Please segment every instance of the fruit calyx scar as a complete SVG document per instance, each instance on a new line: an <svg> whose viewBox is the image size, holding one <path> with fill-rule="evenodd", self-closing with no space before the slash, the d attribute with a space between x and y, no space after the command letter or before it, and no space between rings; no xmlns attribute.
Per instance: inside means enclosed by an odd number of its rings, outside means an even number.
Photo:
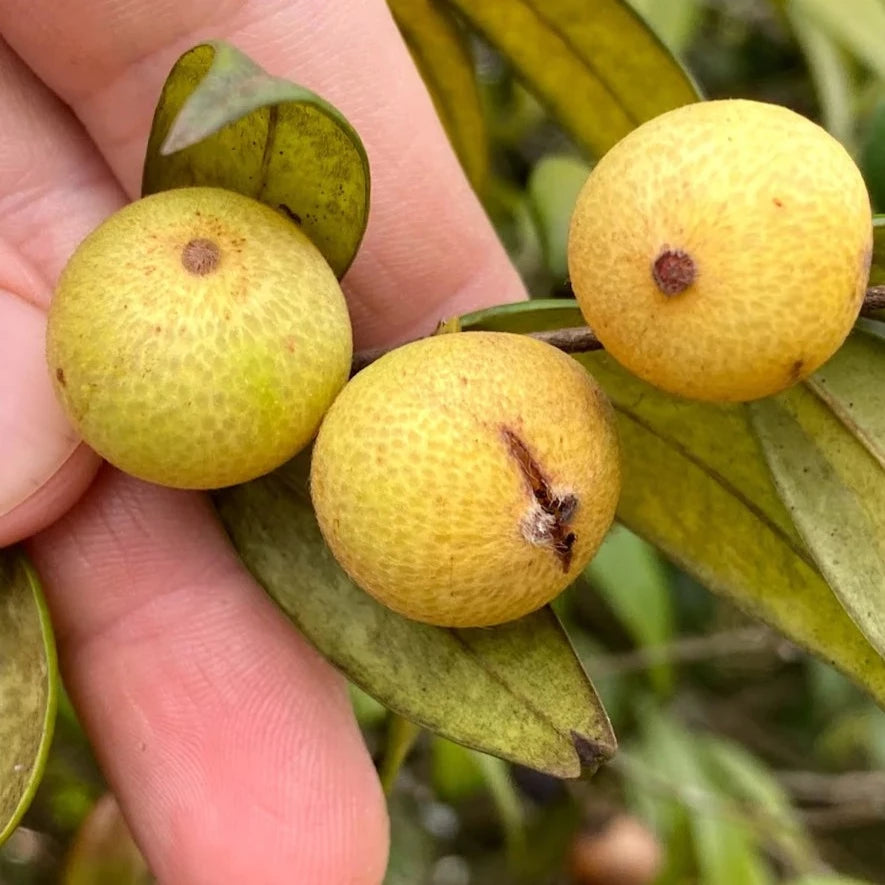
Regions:
<svg viewBox="0 0 885 885"><path fill-rule="evenodd" d="M570 530L569 523L576 511L579 503L577 497L570 492L555 494L551 488L538 463L532 456L524 442L511 430L505 427L502 432L511 454L514 458L533 496L533 500L521 521L521 532L526 541L534 545L552 548L565 573L569 571L576 534Z"/></svg>
<svg viewBox="0 0 885 885"><path fill-rule="evenodd" d="M196 276L204 276L214 271L220 262L221 254L220 248L214 241L201 237L190 240L182 249L181 258L182 264L188 272Z"/></svg>
<svg viewBox="0 0 885 885"><path fill-rule="evenodd" d="M664 295L671 296L678 295L687 289L694 281L696 277L696 266L691 256L682 249L675 249L664 245L652 264L652 276L658 288Z"/></svg>

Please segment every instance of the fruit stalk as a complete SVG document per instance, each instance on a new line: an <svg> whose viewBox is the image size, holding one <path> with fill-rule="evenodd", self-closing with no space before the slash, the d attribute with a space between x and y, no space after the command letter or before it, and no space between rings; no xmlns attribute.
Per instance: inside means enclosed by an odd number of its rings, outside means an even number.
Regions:
<svg viewBox="0 0 885 885"><path fill-rule="evenodd" d="M582 353L603 349L602 345L588 325L527 333L532 337L551 345L566 353ZM868 286L860 312L862 316L885 310L885 285ZM388 352L392 348L382 347L362 350L354 354L351 371L352 376Z"/></svg>

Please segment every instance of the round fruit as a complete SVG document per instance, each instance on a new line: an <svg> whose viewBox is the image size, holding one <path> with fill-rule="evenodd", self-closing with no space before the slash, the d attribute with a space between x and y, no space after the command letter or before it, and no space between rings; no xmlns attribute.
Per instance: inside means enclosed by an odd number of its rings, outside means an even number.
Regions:
<svg viewBox="0 0 885 885"><path fill-rule="evenodd" d="M872 246L871 204L860 172L842 146L820 127L781 106L742 100L722 100L687 105L656 118L634 130L606 154L591 173L578 198L569 234L570 279L586 320L610 354L634 374L665 390L691 398L728 401L748 400L779 392L811 373L839 349L857 316L867 284Z"/></svg>
<svg viewBox="0 0 885 885"><path fill-rule="evenodd" d="M649 885L656 880L662 866L662 847L655 835L637 819L623 813L608 822L600 832L581 832L572 843L570 854L570 866L575 885Z"/></svg>
<svg viewBox="0 0 885 885"><path fill-rule="evenodd" d="M618 449L612 409L598 385L577 362L552 347L529 337L500 333L469 332L442 335L411 343L384 355L349 382L325 417L312 455L311 492L320 527L332 552L354 581L387 606L411 618L443 626L487 626L518 618L546 604L579 575L612 523L620 486Z"/></svg>
<svg viewBox="0 0 885 885"><path fill-rule="evenodd" d="M328 406L348 379L353 340L346 304L336 278L317 249L296 225L269 207L237 193L214 188L187 188L165 191L130 204L113 215L82 242L61 275L50 310L47 337L48 361L57 392L79 434L103 457L126 472L160 484L186 488L214 488L242 482L274 469L310 442Z"/></svg>

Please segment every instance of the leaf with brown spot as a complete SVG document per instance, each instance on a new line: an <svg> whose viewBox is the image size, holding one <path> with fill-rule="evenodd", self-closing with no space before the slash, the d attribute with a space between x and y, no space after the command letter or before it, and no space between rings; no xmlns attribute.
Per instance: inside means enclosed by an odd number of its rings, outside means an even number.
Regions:
<svg viewBox="0 0 885 885"><path fill-rule="evenodd" d="M309 235L338 276L342 277L356 254L367 224L369 203L369 169L367 156L358 135L337 109L312 92L289 81L268 74L243 53L223 42L206 42L191 49L178 59L166 81L154 115L145 161L142 188L143 195L183 186L216 186L238 192L268 204L298 224Z"/></svg>
<svg viewBox="0 0 885 885"><path fill-rule="evenodd" d="M0 845L10 836L30 804L43 772L54 726L57 695L57 672L55 648L49 618L35 572L19 548L0 549L0 748Z"/></svg>
<svg viewBox="0 0 885 885"><path fill-rule="evenodd" d="M575 777L591 771L614 754L615 740L606 713L553 612L547 608L522 619L493 628L445 629L405 619L360 590L338 566L322 539L310 501L308 489L309 456L307 452L269 476L215 494L215 499L222 519L244 563L293 622L322 653L360 687L396 713L454 741L560 777Z"/></svg>

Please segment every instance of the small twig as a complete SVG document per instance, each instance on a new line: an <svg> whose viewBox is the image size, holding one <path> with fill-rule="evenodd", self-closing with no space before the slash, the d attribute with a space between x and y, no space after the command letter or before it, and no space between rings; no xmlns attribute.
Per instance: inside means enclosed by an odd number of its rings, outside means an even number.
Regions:
<svg viewBox="0 0 885 885"><path fill-rule="evenodd" d="M868 315L876 311L885 309L885 285L877 285L868 287L860 312L863 315Z"/></svg>
<svg viewBox="0 0 885 885"><path fill-rule="evenodd" d="M588 326L575 327L533 332L529 333L530 337L543 341L567 353L584 353L603 349L603 345ZM859 314L866 316L880 310L885 310L885 286L869 286ZM355 374L387 353L392 347L377 347L356 352L353 357L351 375Z"/></svg>
<svg viewBox="0 0 885 885"><path fill-rule="evenodd" d="M867 803L859 803L852 805L842 805L822 808L806 809L800 809L799 814L805 826L815 830L830 830L856 828L878 823L885 820L885 812L881 807Z"/></svg>
<svg viewBox="0 0 885 885"><path fill-rule="evenodd" d="M735 630L718 632L710 635L686 637L670 643L647 647L621 654L605 656L594 661L594 675L607 676L645 670L662 663L690 663L743 654L778 650L785 640L765 627L752 626Z"/></svg>
<svg viewBox="0 0 885 885"><path fill-rule="evenodd" d="M800 813L806 826L816 829L837 829L861 826L885 820L885 772L877 771L851 772L833 775L807 771L782 771L777 774L779 782L791 793L795 801L815 806L801 809Z"/></svg>
<svg viewBox="0 0 885 885"><path fill-rule="evenodd" d="M808 771L780 771L778 775L779 780L797 800L821 804L836 805L866 801L872 804L878 804L881 812L885 815L885 771L862 771L837 774L825 774Z"/></svg>

